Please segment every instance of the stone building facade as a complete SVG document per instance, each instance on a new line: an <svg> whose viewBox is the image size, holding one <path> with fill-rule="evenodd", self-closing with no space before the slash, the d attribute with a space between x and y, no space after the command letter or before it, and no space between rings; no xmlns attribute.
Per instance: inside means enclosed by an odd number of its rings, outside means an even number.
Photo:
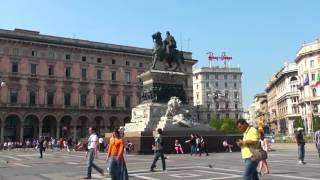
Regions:
<svg viewBox="0 0 320 180"><path fill-rule="evenodd" d="M304 44L298 52L296 56L295 62L297 65L298 73L297 71L298 80L300 83L301 88L300 89L300 95L299 104L301 108L301 116L304 121L305 126L306 130L309 134L313 132L313 117L319 117L320 113L320 92L319 88L320 84L320 40L316 40L316 41Z"/></svg>
<svg viewBox="0 0 320 180"><path fill-rule="evenodd" d="M269 113L268 124L270 125L271 131L277 134L294 135L294 122L300 115L299 99L300 95L299 89L300 83L298 79L298 71L296 63L291 63L289 64L285 64L283 68L275 74L272 78L268 83L266 88L268 103L268 115Z"/></svg>
<svg viewBox="0 0 320 180"><path fill-rule="evenodd" d="M240 68L226 67L203 67L198 69L194 69L193 74L193 84L194 92L193 90L194 101L193 99L194 104L197 108L199 121L206 122L212 117L223 118L231 118L236 119L241 118L243 113L242 96L242 80L241 82L242 74Z"/></svg>
<svg viewBox="0 0 320 180"><path fill-rule="evenodd" d="M0 79L6 82L6 86L0 89L0 112L1 142L7 139L21 141L27 138L36 138L41 135L56 137L71 137L75 139L86 137L88 126L96 127L99 134L103 134L130 121L131 117L131 108L139 104L142 86L137 76L149 68L152 58L152 50L143 48L125 46L75 39L43 35L36 31L17 29L13 31L7 30L0 30ZM192 99L192 66L196 61L192 59L191 53L183 52L186 60L181 69L190 75L190 84L187 90L189 99Z"/></svg>

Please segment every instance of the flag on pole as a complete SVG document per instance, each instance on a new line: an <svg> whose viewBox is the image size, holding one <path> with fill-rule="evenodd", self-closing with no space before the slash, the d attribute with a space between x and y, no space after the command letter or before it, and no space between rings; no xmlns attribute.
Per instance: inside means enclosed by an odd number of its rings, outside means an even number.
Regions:
<svg viewBox="0 0 320 180"><path fill-rule="evenodd" d="M303 84L304 86L308 86L309 84L309 78L308 74L307 74Z"/></svg>

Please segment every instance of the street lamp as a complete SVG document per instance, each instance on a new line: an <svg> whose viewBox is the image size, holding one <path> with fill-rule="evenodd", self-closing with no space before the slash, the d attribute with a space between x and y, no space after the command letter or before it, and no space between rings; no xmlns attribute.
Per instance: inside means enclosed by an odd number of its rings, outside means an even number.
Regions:
<svg viewBox="0 0 320 180"><path fill-rule="evenodd" d="M199 113L200 105L200 101L198 100L196 101L197 115L197 121L200 122L200 117Z"/></svg>

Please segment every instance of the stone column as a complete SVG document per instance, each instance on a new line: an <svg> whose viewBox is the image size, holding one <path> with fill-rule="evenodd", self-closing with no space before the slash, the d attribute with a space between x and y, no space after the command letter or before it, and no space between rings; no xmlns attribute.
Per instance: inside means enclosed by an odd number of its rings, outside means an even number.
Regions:
<svg viewBox="0 0 320 180"><path fill-rule="evenodd" d="M4 123L1 123L1 138L0 143L3 143L4 141Z"/></svg>
<svg viewBox="0 0 320 180"><path fill-rule="evenodd" d="M60 124L57 124L56 131L56 139L59 139L60 138L60 134L59 130L60 128Z"/></svg>
<svg viewBox="0 0 320 180"><path fill-rule="evenodd" d="M41 121L39 124L39 137L42 136L42 129L43 123Z"/></svg>
<svg viewBox="0 0 320 180"><path fill-rule="evenodd" d="M311 113L307 114L306 131L305 129L305 131L309 134L313 133L312 132L312 119L313 121L312 113Z"/></svg>
<svg viewBox="0 0 320 180"><path fill-rule="evenodd" d="M294 119L288 119L288 132L290 136L294 135Z"/></svg>
<svg viewBox="0 0 320 180"><path fill-rule="evenodd" d="M77 138L77 128L75 124L73 127L73 142L75 142Z"/></svg>
<svg viewBox="0 0 320 180"><path fill-rule="evenodd" d="M24 130L23 132L24 128L22 125L20 128L20 142L24 141L23 140Z"/></svg>

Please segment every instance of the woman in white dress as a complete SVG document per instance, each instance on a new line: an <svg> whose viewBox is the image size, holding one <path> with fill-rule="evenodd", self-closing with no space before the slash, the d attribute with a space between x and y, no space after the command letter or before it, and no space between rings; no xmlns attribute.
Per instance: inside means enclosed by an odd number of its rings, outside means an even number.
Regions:
<svg viewBox="0 0 320 180"><path fill-rule="evenodd" d="M269 174L270 172L269 173L269 168L267 162L267 160L261 160L258 167L258 173L260 174L264 173L262 174ZM268 141L265 137L264 139L264 133L260 132L260 140L261 146L264 151L268 152ZM264 172L262 172L262 169L264 169Z"/></svg>

